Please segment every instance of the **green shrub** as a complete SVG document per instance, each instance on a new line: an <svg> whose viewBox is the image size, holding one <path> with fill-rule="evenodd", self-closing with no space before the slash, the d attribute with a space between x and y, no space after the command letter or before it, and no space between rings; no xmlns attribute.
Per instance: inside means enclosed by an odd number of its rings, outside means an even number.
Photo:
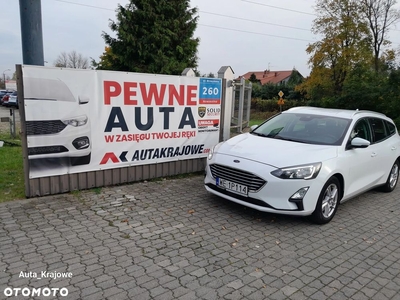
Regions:
<svg viewBox="0 0 400 300"><path fill-rule="evenodd" d="M258 98L253 98L251 102L251 109L255 111L262 112L269 112L280 111L280 108L278 104L278 100L265 100ZM305 104L306 103L300 101L294 100L284 100L284 105L282 105L282 110L286 110L293 107L300 106L304 106Z"/></svg>

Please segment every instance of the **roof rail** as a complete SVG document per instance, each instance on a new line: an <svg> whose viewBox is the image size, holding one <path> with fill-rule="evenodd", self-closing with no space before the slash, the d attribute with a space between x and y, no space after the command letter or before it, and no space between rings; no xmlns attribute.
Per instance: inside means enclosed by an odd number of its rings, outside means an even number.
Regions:
<svg viewBox="0 0 400 300"><path fill-rule="evenodd" d="M352 118L353 117L358 114L361 113L371 113L378 114L382 116L387 117L385 114L378 112L367 110L362 110L356 109L354 113L352 114Z"/></svg>

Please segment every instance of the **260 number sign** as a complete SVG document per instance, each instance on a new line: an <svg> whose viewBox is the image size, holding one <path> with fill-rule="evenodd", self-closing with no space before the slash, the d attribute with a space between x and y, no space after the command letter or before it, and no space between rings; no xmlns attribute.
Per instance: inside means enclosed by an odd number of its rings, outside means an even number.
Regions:
<svg viewBox="0 0 400 300"><path fill-rule="evenodd" d="M221 102L221 93L222 81L221 79L213 78L200 78L200 91L199 100L200 104L214 104L219 105Z"/></svg>

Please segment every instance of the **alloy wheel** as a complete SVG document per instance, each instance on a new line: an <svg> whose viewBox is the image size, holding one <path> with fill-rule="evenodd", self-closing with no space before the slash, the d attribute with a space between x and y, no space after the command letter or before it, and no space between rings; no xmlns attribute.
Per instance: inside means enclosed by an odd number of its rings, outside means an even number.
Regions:
<svg viewBox="0 0 400 300"><path fill-rule="evenodd" d="M399 169L398 165L399 164L395 163L392 168L389 177L389 182L390 188L394 188L394 187L396 184L398 179Z"/></svg>
<svg viewBox="0 0 400 300"><path fill-rule="evenodd" d="M337 205L338 197L338 187L334 184L330 184L325 191L323 200L322 201L322 213L324 217L325 218L329 218L334 212Z"/></svg>

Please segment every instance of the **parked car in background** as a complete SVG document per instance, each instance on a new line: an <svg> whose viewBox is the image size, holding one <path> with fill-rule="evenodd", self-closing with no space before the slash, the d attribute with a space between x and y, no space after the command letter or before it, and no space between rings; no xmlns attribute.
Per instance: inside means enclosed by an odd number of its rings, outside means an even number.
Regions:
<svg viewBox="0 0 400 300"><path fill-rule="evenodd" d="M5 95L4 96L2 101L4 106L16 106L18 105L17 98L17 92L15 91L13 92L11 92ZM10 101L11 99L11 103Z"/></svg>
<svg viewBox="0 0 400 300"><path fill-rule="evenodd" d="M19 107L18 103L17 92L13 92L13 93L9 95L8 100L6 103L6 106L10 107L14 107L18 109Z"/></svg>
<svg viewBox="0 0 400 300"><path fill-rule="evenodd" d="M9 95L10 95L15 91L6 91L2 97L0 99L1 102L0 105L5 105L5 102L8 102Z"/></svg>
<svg viewBox="0 0 400 300"><path fill-rule="evenodd" d="M0 90L0 99L2 99L2 98L7 92L7 90Z"/></svg>
<svg viewBox="0 0 400 300"><path fill-rule="evenodd" d="M330 222L337 210L340 203L378 186L384 192L394 191L398 181L400 161L400 137L393 121L382 114L368 111L329 109L306 107L297 107L286 111L271 118L248 133L237 136L216 145L209 154L206 167L205 188L210 192L221 197L248 207L266 212L302 216L311 216L314 222L321 224Z"/></svg>

